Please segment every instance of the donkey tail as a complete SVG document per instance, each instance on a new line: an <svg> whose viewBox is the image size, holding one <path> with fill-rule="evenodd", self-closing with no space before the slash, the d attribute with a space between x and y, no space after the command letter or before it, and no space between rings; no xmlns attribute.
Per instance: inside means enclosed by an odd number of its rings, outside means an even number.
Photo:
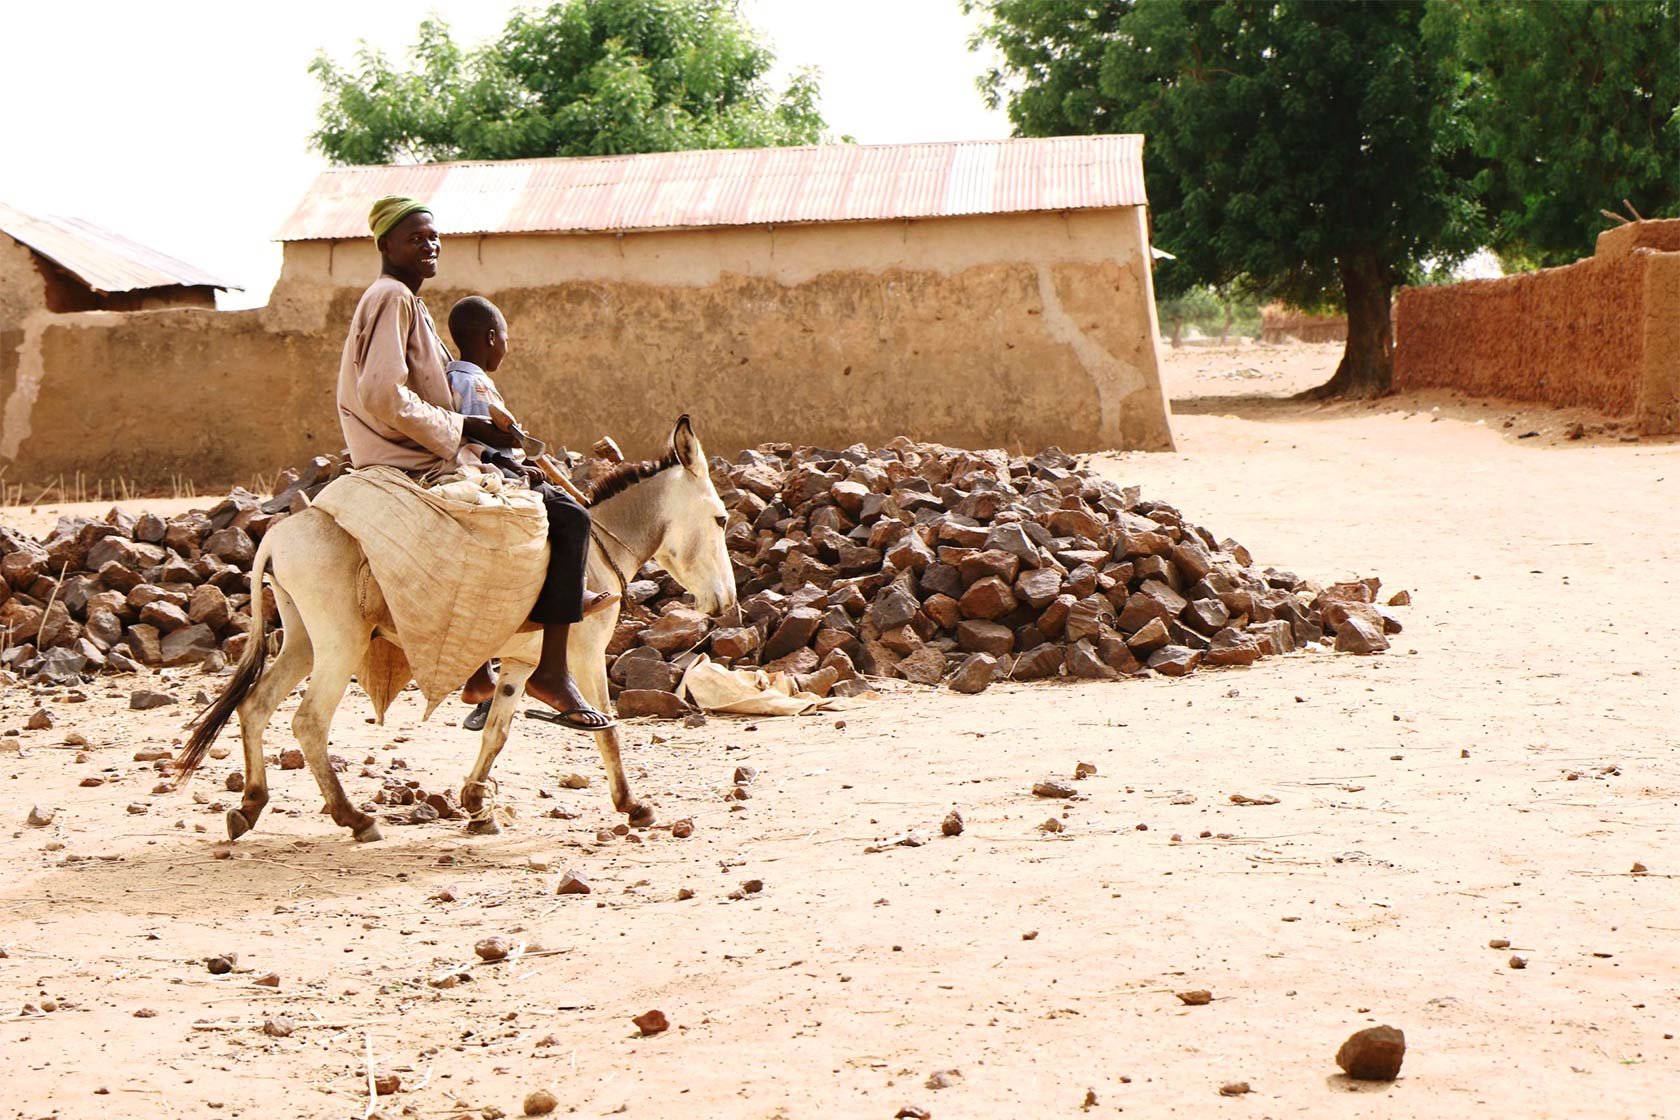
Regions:
<svg viewBox="0 0 1680 1120"><path fill-rule="evenodd" d="M221 693L191 724L191 732L183 749L173 764L176 775L173 785L177 788L190 777L202 763L215 740L262 675L266 659L266 649L263 577L269 562L271 536L265 535L252 563L250 574L252 610L246 645L233 677Z"/></svg>

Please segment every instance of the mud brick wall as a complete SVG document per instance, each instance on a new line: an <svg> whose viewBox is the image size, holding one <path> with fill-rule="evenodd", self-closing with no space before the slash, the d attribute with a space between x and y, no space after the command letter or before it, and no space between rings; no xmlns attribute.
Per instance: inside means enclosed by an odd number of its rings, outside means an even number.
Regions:
<svg viewBox="0 0 1680 1120"><path fill-rule="evenodd" d="M1402 391L1439 387L1484 396L1594 409L1609 415L1637 418L1641 431L1658 434L1680 431L1680 325L1680 219L1629 224L1601 235L1595 256L1570 265L1515 276L1434 287L1400 289L1395 306L1395 386Z"/></svg>

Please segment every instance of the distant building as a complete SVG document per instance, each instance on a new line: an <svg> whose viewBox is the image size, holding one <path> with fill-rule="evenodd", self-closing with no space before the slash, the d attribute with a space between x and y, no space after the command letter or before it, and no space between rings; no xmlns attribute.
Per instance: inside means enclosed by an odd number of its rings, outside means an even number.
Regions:
<svg viewBox="0 0 1680 1120"><path fill-rule="evenodd" d="M99 310L126 311L185 307L214 308L216 291L235 287L189 264L80 219L32 216L0 203L0 287L0 329L13 328L32 310L62 313Z"/></svg>
<svg viewBox="0 0 1680 1120"><path fill-rule="evenodd" d="M708 446L724 451L766 440L875 446L898 434L972 447L1165 450L1173 445L1159 370L1141 135L1104 135L901 145L838 145L332 169L322 173L280 231L285 263L272 300L276 312L355 298L379 271L366 220L372 200L395 193L429 201L444 243L438 277L422 292L440 323L451 301L469 293L488 295L508 313L514 348L500 381L514 408L549 440L585 444L604 431L652 451L680 410L691 413ZM348 321L349 306L336 306L333 325Z"/></svg>
<svg viewBox="0 0 1680 1120"><path fill-rule="evenodd" d="M1140 135L1111 135L882 146L839 145L338 169L323 172L280 231L284 268L265 308L203 314L221 280L87 226L0 217L0 463L10 483L47 484L60 477L121 478L131 487L162 487L183 476L206 488L255 478L342 447L334 385L355 302L380 271L366 216L379 196L404 193L430 202L444 242L439 274L421 293L440 325L461 295L488 295L509 315L513 350L496 379L522 423L546 442L582 448L609 434L635 456L659 452L678 414L689 413L708 451L726 455L765 441L877 447L899 434L968 448L1170 450L1173 443L1160 373ZM54 314L58 309L188 307L132 314Z"/></svg>

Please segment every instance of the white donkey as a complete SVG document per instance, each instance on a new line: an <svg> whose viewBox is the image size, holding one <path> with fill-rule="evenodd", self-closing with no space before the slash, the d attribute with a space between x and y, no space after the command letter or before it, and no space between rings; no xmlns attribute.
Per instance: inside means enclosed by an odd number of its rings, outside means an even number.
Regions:
<svg viewBox="0 0 1680 1120"><path fill-rule="evenodd" d="M359 546L326 512L310 509L285 519L264 537L250 570L254 608L248 645L228 686L201 716L176 763L177 785L192 774L234 712L239 712L246 768L242 804L225 815L229 838L235 840L255 825L269 798L261 736L278 705L305 676L312 677L293 720L293 730L335 821L364 843L383 838L375 820L350 803L330 765L327 747L331 720L374 635L400 644L376 587L358 600L358 577L365 560ZM705 454L685 415L675 424L668 453L661 460L621 465L594 487L591 508L595 531L587 568L590 586L618 588L651 558L694 595L698 610L715 616L735 606L735 583L724 540L726 513L710 479ZM540 655L541 632L520 632L501 653L502 668L478 757L461 791L471 833L494 833L498 827L486 799L489 773L508 736L519 699ZM599 710L610 712L605 652L620 612L615 606L571 626L568 659L583 697ZM616 728L594 733L607 772L613 804L639 827L654 822L653 808L633 798L625 778ZM282 649L266 671L261 586L267 567L284 627Z"/></svg>

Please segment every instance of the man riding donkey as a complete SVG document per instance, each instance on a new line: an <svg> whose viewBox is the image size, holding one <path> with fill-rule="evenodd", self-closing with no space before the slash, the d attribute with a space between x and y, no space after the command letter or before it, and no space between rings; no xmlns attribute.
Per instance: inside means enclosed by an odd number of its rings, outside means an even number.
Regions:
<svg viewBox="0 0 1680 1120"><path fill-rule="evenodd" d="M337 385L337 407L353 467L388 466L423 481L457 472L495 470L484 459L503 465L503 476L525 479L541 496L548 517L549 568L529 619L544 629L539 664L525 685L526 691L558 712L551 721L589 733L614 726L611 719L591 706L580 693L566 663L569 626L617 600L618 595L588 592L583 583L590 531L589 512L561 489L548 483L535 466L522 467L506 453L521 446L520 434L513 426L500 427L487 415L464 415L456 410L446 365L451 362L418 289L436 274L441 242L429 206L412 198L389 196L374 203L368 220L382 259L381 274L362 296L350 324ZM497 362L505 352L507 327L498 313L479 316L466 358ZM483 668L468 683L463 699L476 704L488 699L494 685Z"/></svg>

